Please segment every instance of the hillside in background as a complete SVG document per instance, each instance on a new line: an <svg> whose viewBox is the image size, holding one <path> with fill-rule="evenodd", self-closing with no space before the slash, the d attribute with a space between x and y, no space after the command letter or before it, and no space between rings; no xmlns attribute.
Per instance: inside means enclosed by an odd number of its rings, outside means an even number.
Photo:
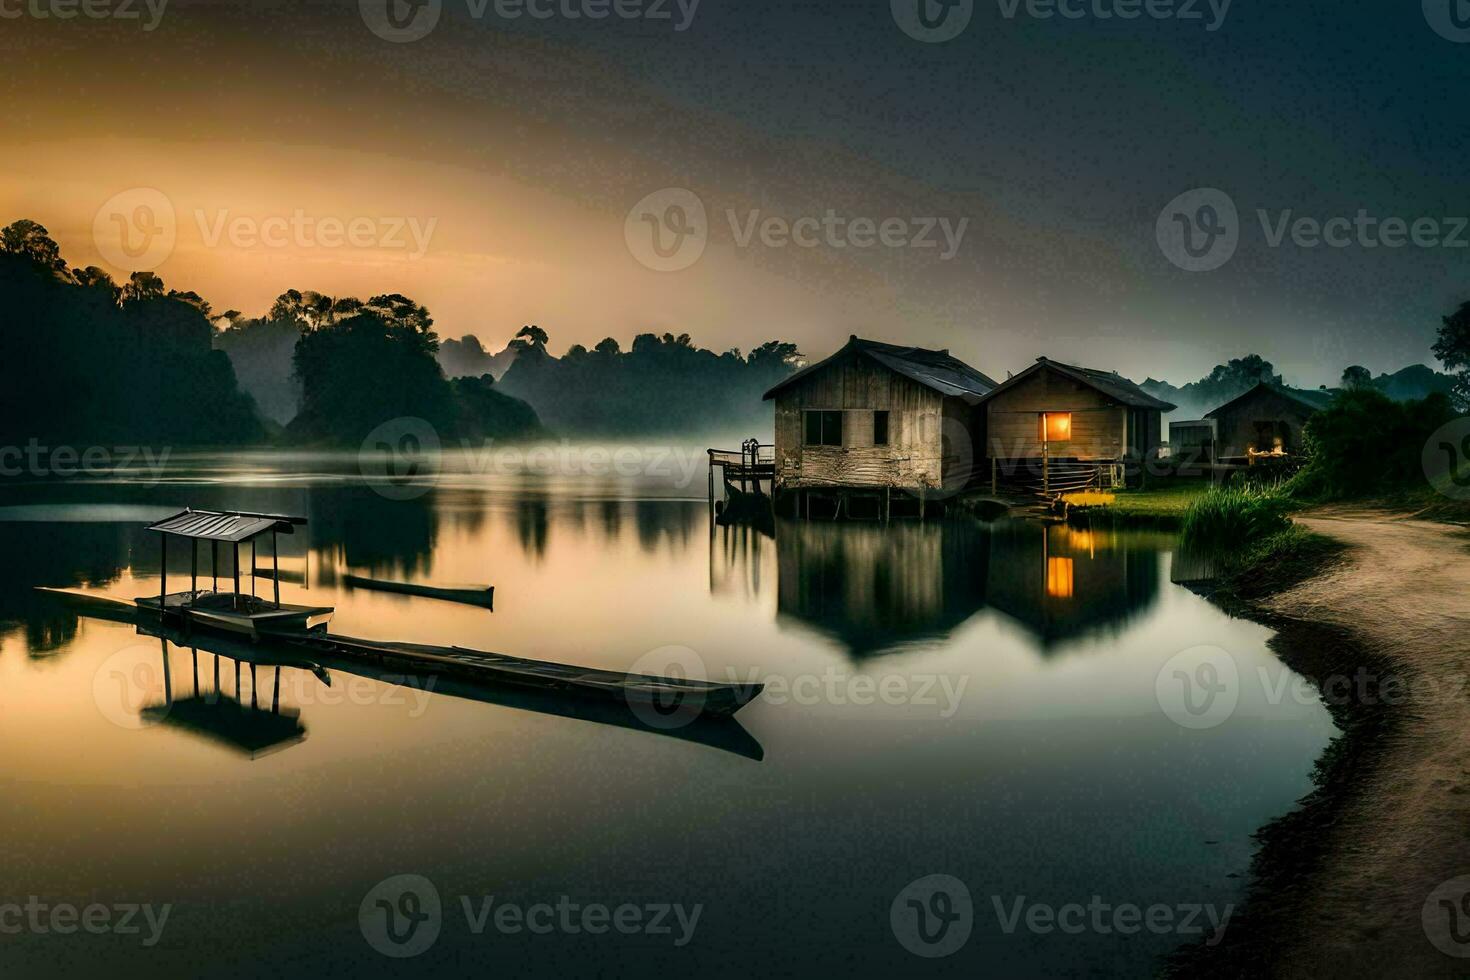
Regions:
<svg viewBox="0 0 1470 980"><path fill-rule="evenodd" d="M1350 377L1352 386L1370 388L1400 402L1422 399L1432 394L1452 395L1456 380L1453 375L1437 372L1425 365L1415 365L1373 377L1363 367L1351 366L1343 371L1344 385L1336 388L1300 389L1287 384L1269 361L1253 354L1217 366L1205 377L1178 387L1165 381L1149 378L1139 385L1149 394L1175 404L1179 408L1165 416L1166 420L1198 419L1263 381L1297 392L1336 394L1346 388Z"/></svg>
<svg viewBox="0 0 1470 980"><path fill-rule="evenodd" d="M564 436L630 436L722 432L770 433L772 422L772 407L761 399L765 391L795 369L801 355L794 344L771 341L745 355L736 349L719 354L693 345L688 335L638 335L627 353L610 337L591 350L576 344L559 359L546 352L547 334L536 327L527 327L510 343L517 356L497 388L531 403L549 428Z"/></svg>

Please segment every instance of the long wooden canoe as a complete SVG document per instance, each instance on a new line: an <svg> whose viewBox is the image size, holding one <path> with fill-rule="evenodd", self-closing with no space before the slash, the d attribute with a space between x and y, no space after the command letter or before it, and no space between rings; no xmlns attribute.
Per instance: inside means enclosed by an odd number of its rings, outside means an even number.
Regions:
<svg viewBox="0 0 1470 980"><path fill-rule="evenodd" d="M481 606L493 609L494 586L466 586L458 587L425 585L376 579L345 573L341 579L347 585L358 588L437 599Z"/></svg>
<svg viewBox="0 0 1470 980"><path fill-rule="evenodd" d="M286 644L315 660L328 656L356 660L391 669L452 678L477 683L525 689L625 705L655 727L676 727L701 717L730 717L762 692L762 684L737 684L636 674L541 661L464 648L368 640L315 631L291 630L258 631L261 642ZM96 608L109 618L123 618L125 603L74 591L42 588L38 590L84 606ZM158 614L154 611L134 608L136 614Z"/></svg>

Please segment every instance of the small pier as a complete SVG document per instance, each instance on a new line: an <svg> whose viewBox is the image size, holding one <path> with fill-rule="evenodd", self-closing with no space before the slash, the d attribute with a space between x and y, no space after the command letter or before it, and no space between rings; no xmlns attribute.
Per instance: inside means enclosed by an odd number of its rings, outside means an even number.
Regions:
<svg viewBox="0 0 1470 980"><path fill-rule="evenodd" d="M740 450L708 449L709 467L709 498L712 505L715 500L715 471L719 468L725 489L736 489L744 493L762 493L773 494L776 469L775 445L763 444L754 439L744 441Z"/></svg>

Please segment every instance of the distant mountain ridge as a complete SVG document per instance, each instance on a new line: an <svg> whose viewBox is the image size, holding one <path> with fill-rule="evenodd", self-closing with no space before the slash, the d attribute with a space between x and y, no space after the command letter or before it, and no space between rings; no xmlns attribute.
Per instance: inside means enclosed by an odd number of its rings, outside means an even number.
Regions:
<svg viewBox="0 0 1470 980"><path fill-rule="evenodd" d="M1197 419L1247 391L1257 383L1263 381L1309 398L1340 393L1345 388L1323 386L1317 389L1306 389L1286 384L1270 363L1253 355L1217 367L1210 376L1178 387L1166 381L1149 378L1139 385L1146 393L1179 405L1178 409L1165 417L1175 419ZM1397 401L1420 400L1435 392L1450 396L1456 382L1454 376L1436 371L1424 364L1414 364L1392 373L1382 373L1368 381L1366 385Z"/></svg>

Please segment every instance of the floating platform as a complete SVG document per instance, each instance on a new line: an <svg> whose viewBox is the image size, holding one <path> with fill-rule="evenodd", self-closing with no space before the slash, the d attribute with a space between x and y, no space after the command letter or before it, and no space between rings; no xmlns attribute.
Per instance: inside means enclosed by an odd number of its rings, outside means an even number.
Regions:
<svg viewBox="0 0 1470 980"><path fill-rule="evenodd" d="M334 614L332 607L279 604L262 600L252 596L205 591L172 593L165 596L138 597L134 601L138 608L167 620L245 635L254 639L262 635L323 630Z"/></svg>

